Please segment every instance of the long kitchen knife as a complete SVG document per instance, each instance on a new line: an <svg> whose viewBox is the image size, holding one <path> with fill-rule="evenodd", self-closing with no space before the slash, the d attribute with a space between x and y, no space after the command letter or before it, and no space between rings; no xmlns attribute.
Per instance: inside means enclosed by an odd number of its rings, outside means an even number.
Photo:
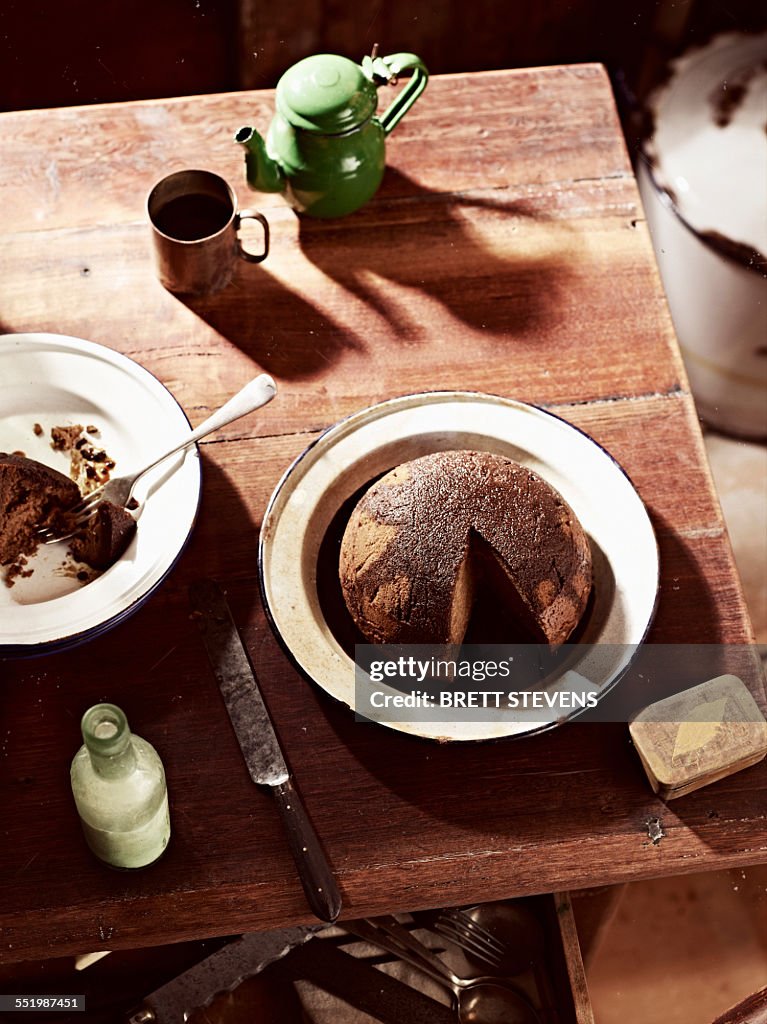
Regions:
<svg viewBox="0 0 767 1024"><path fill-rule="evenodd" d="M303 926L282 931L246 934L215 952L205 959L163 985L144 998L141 1005L128 1014L128 1024L184 1024L194 1010L200 1010L208 1006L218 994L231 991L248 978L257 974L298 946L308 941L321 926Z"/></svg>
<svg viewBox="0 0 767 1024"><path fill-rule="evenodd" d="M241 982L266 970L283 980L306 980L314 987L336 996L348 1005L385 1024L455 1024L454 1011L408 984L377 969L363 959L337 948L332 930L324 939L321 925L281 931L244 935L146 996L140 1005L127 1014L127 1024L185 1024L193 1012L208 1007L217 995L234 990Z"/></svg>
<svg viewBox="0 0 767 1024"><path fill-rule="evenodd" d="M253 782L271 787L286 831L289 844L309 906L321 921L334 922L341 910L341 896L327 859L293 782L250 661L234 622L224 593L213 580L205 580L192 585L188 594L233 727Z"/></svg>

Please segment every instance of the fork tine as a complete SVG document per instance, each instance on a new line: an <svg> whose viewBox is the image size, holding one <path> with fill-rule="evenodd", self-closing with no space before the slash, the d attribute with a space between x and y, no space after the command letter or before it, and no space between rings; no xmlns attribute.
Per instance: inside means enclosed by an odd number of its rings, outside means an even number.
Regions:
<svg viewBox="0 0 767 1024"><path fill-rule="evenodd" d="M64 534L56 534L49 530L42 530L37 532L40 541L43 545L47 545L69 540L74 534L74 530Z"/></svg>
<svg viewBox="0 0 767 1024"><path fill-rule="evenodd" d="M105 484L101 485L88 493L75 505L71 509L67 510L70 515L74 515L78 518L86 512L90 510L101 500Z"/></svg>
<svg viewBox="0 0 767 1024"><path fill-rule="evenodd" d="M470 934L479 941L483 942L500 954L506 950L504 944L485 928L477 923L469 914L461 909L442 913L441 917Z"/></svg>
<svg viewBox="0 0 767 1024"><path fill-rule="evenodd" d="M503 962L502 958L491 955L484 949L475 947L472 943L465 939L454 935L449 935L445 932L440 932L439 935L449 944L460 949L464 954L473 959L485 969L489 971L495 971L500 969Z"/></svg>
<svg viewBox="0 0 767 1024"><path fill-rule="evenodd" d="M471 934L457 928L451 927L448 923L437 921L434 926L435 931L465 951L472 953L491 967L499 967L502 961L502 957L500 953L475 939Z"/></svg>
<svg viewBox="0 0 767 1024"><path fill-rule="evenodd" d="M506 952L505 944L484 927L478 924L471 915L460 909L443 910L439 916L439 920L456 933L471 939L476 945L481 946L496 956L503 957Z"/></svg>
<svg viewBox="0 0 767 1024"><path fill-rule="evenodd" d="M71 539L93 516L99 503L102 499L103 485L89 493L84 499L68 511L70 515L74 514L76 518L71 529L65 533L57 533L49 528L41 528L37 532L43 544L51 544Z"/></svg>
<svg viewBox="0 0 767 1024"><path fill-rule="evenodd" d="M501 956L504 950L504 947L488 938L469 929L464 927L458 923L447 920L442 920L438 922L443 935L448 933L464 938L479 948L485 949L491 954L495 956Z"/></svg>

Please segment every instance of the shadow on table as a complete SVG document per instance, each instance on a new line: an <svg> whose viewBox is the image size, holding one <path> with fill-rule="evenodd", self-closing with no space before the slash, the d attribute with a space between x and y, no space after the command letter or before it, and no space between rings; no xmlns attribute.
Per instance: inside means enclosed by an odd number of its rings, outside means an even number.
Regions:
<svg viewBox="0 0 767 1024"><path fill-rule="evenodd" d="M192 542L177 571L179 577L186 584L205 577L228 578L256 574L258 542L263 507L253 508L244 502L233 478L212 459L207 457L206 449L209 445L203 444L201 448L203 460L203 485L201 505ZM226 518L225 528L222 528L222 513Z"/></svg>
<svg viewBox="0 0 767 1024"><path fill-rule="evenodd" d="M318 309L295 292L287 288L268 272L267 264L261 267L239 260L232 282L222 291L207 297L177 297L220 334L239 348L268 372L285 380L305 380L321 375L336 363L346 351L360 347L359 339L328 318Z"/></svg>
<svg viewBox="0 0 767 1024"><path fill-rule="evenodd" d="M659 642L656 637L662 636L664 643L691 644L719 644L724 642L724 635L728 630L728 624L722 612L722 596L715 593L714 584L700 568L695 555L696 541L689 541L679 534L667 519L653 510L649 510L658 545L661 580L653 626L648 642ZM679 495L681 521L685 500L684 495Z"/></svg>
<svg viewBox="0 0 767 1024"><path fill-rule="evenodd" d="M424 309L411 310L400 289L414 289L438 303L468 327L503 336L504 341L534 338L560 317L558 297L566 293L570 276L570 258L552 238L543 251L532 247L519 223L543 222L545 218L524 200L487 198L468 194L442 193L425 188L399 170L387 167L382 189L375 201L348 218L332 222L301 217L299 239L303 254L323 272L377 312L408 340L429 337L430 324L419 321ZM491 249L483 240L480 221L472 216L475 211L486 217L514 218L516 225L508 224L509 243ZM573 230L564 219L557 221L558 233Z"/></svg>
<svg viewBox="0 0 767 1024"><path fill-rule="evenodd" d="M763 712L767 709L764 674L757 646L744 637L742 642L733 642L733 620L738 621L737 597L718 588L715 574L705 575L701 572L695 552L706 540L689 541L673 532L662 517L653 516L659 543L663 582L651 640L659 633L667 643L689 645L689 658L679 690L727 673L735 674L745 681ZM756 851L752 856L753 863L763 859L764 806L767 799L767 762L763 762L664 805L658 800L660 818L666 815L673 824L677 821L694 832L698 840L722 857ZM645 703L651 703L656 697L651 694Z"/></svg>
<svg viewBox="0 0 767 1024"><path fill-rule="evenodd" d="M506 344L514 341L533 342L561 319L570 289L572 254L562 249L563 234L573 231L565 219L556 220L556 233L525 238L524 223L542 225L545 219L528 202L435 192L424 188L398 170L388 168L380 196L356 213L334 221L299 217L299 243L304 257L383 320L408 345L434 339L434 325L424 320L424 307L408 300L407 290L420 293L466 325ZM349 350L364 349L367 343L365 326L356 331L332 320L306 297L285 286L268 272L269 260L262 267L239 262L232 283L218 294L181 300L208 324L270 372L284 379L310 379L326 372ZM472 222L472 211L505 219L508 241L492 249L483 240L480 221Z"/></svg>
<svg viewBox="0 0 767 1024"><path fill-rule="evenodd" d="M0 899L5 913L37 913L43 899L58 907L88 896L101 902L91 928L98 943L97 923L102 926L101 941L105 942L113 927L109 902L154 895L162 885L171 887L182 875L201 885L211 867L205 858L211 847L224 851L233 838L224 829L212 829L207 848L201 850L193 811L210 793L209 777L230 769L226 716L186 594L190 583L201 578L233 579L255 565L258 528L257 514L243 503L232 480L203 455L203 495L197 523L189 544L161 586L126 620L81 646L32 661L9 662L0 668L3 679L2 728L9 770L2 786L6 803L13 806L14 837L28 836L28 844L15 840L0 844ZM123 708L133 729L157 748L165 762L175 822L173 838L163 859L147 871L127 872L109 870L88 854L71 797L68 766L81 741L79 718L88 707L105 699ZM258 603L257 584L238 589L236 613L240 625ZM40 743L29 744L28 737L45 729L46 757L40 758ZM222 509L226 510L227 531L220 530ZM41 813L47 824L41 832Z"/></svg>
<svg viewBox="0 0 767 1024"><path fill-rule="evenodd" d="M728 828L724 822L762 819L767 775L764 764L665 805L653 793L630 741L626 721L583 723L575 722L533 737L475 743L435 743L355 720L352 714L320 696L335 736L385 789L412 806L417 819L445 822L464 832L477 832L477 849L481 854L490 840L500 852L519 846L521 874L536 870L524 861L536 843L545 845L548 857L557 844L604 837L606 844L619 839L633 848L638 872L645 856L648 870L655 871L656 851L647 834L647 820L658 816L664 824L671 857L677 821L695 833L698 841L723 854L741 852L749 842L749 825ZM668 644L689 645L690 653L671 692L694 685L733 668L722 644L721 630L726 627L710 581L700 571L693 549L655 517L660 543L663 584L650 643L660 634ZM642 679L626 677L615 690L623 716L629 704L636 710L668 694L668 680L657 679L657 692ZM594 877L609 878L612 869L608 862L593 867ZM744 644L739 653L746 658L750 649ZM635 690L628 696L623 690L624 684Z"/></svg>

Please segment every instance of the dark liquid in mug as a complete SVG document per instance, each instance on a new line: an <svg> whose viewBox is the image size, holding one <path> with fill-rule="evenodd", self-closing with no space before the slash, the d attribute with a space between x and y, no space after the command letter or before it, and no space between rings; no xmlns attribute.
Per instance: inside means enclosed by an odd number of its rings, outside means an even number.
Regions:
<svg viewBox="0 0 767 1024"><path fill-rule="evenodd" d="M202 239L214 234L224 227L229 221L232 211L231 205L219 198L205 194L189 194L176 197L168 202L154 214L154 223L162 233L177 240L190 241Z"/></svg>

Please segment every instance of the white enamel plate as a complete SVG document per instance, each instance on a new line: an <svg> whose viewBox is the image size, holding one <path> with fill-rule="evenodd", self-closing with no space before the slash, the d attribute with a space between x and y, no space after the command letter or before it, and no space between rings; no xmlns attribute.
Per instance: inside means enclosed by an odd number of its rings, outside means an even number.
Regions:
<svg viewBox="0 0 767 1024"><path fill-rule="evenodd" d="M559 491L574 510L589 537L593 554L595 585L588 620L567 668L596 687L601 699L625 671L637 646L642 643L654 614L659 570L656 537L642 501L624 471L597 443L570 424L538 408L499 397L467 392L437 392L396 398L357 413L326 431L287 471L272 496L261 531L259 558L264 603L276 634L302 672L333 697L355 709L354 652L342 644L327 601L330 574L337 572L337 548L328 561L324 556L342 505L365 485L398 464L435 451L455 449L481 450L504 455L534 470ZM386 721L385 726L434 740L476 740L531 733L552 725L526 717L521 720L445 722Z"/></svg>
<svg viewBox="0 0 767 1024"><path fill-rule="evenodd" d="M153 375L129 358L97 344L56 334L16 334L0 336L0 451L19 451L68 475L69 456L50 447L50 429L55 426L78 424L98 427L98 443L116 463L115 476L136 471L190 431L188 420L172 395ZM118 562L86 585L78 581L66 559L66 544L48 545L30 563L32 575L9 588L0 583L0 656L35 654L70 646L101 634L138 608L169 573L193 529L201 488L199 457L195 448L161 466L148 482L149 494L132 543ZM35 432L35 423L43 428L39 437Z"/></svg>

